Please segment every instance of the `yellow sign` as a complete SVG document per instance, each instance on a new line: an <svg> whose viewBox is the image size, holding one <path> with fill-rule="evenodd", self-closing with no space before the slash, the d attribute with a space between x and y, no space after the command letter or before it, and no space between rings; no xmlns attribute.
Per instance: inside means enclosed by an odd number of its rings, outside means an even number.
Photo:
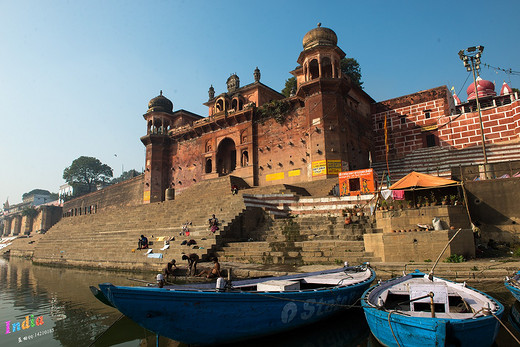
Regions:
<svg viewBox="0 0 520 347"><path fill-rule="evenodd" d="M432 125L430 126L426 126L421 128L421 131L424 132L435 130L439 129L437 125Z"/></svg>
<svg viewBox="0 0 520 347"><path fill-rule="evenodd" d="M288 176L290 177L299 176L301 174L300 169L295 169L297 170L292 170L288 172Z"/></svg>
<svg viewBox="0 0 520 347"><path fill-rule="evenodd" d="M312 162L312 177L324 175L326 174L327 167L326 166L326 160L318 160L320 161L316 161Z"/></svg>
<svg viewBox="0 0 520 347"><path fill-rule="evenodd" d="M145 191L143 195L143 201L145 202L150 201L150 191Z"/></svg>
<svg viewBox="0 0 520 347"><path fill-rule="evenodd" d="M341 160L328 160L327 163L327 174L339 174L342 170L342 165Z"/></svg>
<svg viewBox="0 0 520 347"><path fill-rule="evenodd" d="M279 172L281 173L275 173L266 175L266 181L272 181L277 180L284 179L284 172Z"/></svg>

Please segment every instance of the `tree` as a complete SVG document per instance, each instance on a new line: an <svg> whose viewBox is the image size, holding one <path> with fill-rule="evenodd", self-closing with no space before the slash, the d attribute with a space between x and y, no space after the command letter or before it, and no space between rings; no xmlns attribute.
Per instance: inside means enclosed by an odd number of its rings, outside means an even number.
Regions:
<svg viewBox="0 0 520 347"><path fill-rule="evenodd" d="M362 86L363 82L361 80L362 75L361 74L361 70L359 64L356 59L352 58L343 58L340 62L340 66L342 73L343 73L349 76L352 82L361 88L363 88Z"/></svg>
<svg viewBox="0 0 520 347"><path fill-rule="evenodd" d="M291 91L297 87L296 78L294 77L290 77L292 78L287 79L285 83L285 87L281 92L285 97L289 97L291 93Z"/></svg>
<svg viewBox="0 0 520 347"><path fill-rule="evenodd" d="M67 183L74 187L75 190L81 191L80 187L84 187L85 193L92 192L97 184L110 182L110 178L113 177L113 170L108 165L104 164L98 159L93 157L81 156L73 161L71 165L63 170L63 178Z"/></svg>
<svg viewBox="0 0 520 347"><path fill-rule="evenodd" d="M132 169L128 171L124 171L118 178L114 178L111 182L111 184L114 184L122 182L135 177L139 176L141 173L134 169Z"/></svg>

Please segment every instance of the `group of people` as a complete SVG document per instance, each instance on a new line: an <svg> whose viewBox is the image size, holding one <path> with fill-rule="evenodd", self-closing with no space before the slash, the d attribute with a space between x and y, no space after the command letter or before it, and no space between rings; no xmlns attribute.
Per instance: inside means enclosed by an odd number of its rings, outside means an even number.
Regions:
<svg viewBox="0 0 520 347"><path fill-rule="evenodd" d="M206 276L207 279L221 277L220 265L217 257L212 257L213 267L209 270L203 270L197 274L197 265L200 259L198 255L194 253L182 256L182 260L187 260L187 276L192 276L199 277ZM163 270L163 274L158 275L157 279L158 284L161 288L164 284L166 280L167 282L170 276L176 277L177 268L175 259L172 259Z"/></svg>

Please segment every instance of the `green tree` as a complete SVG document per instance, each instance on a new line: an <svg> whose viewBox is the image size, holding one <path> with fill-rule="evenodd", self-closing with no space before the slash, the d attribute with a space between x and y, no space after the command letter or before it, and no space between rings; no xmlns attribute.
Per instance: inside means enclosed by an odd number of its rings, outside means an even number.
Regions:
<svg viewBox="0 0 520 347"><path fill-rule="evenodd" d="M287 79L285 83L285 87L281 92L285 97L289 97L291 93L291 91L297 87L296 78L294 77L290 77L292 78Z"/></svg>
<svg viewBox="0 0 520 347"><path fill-rule="evenodd" d="M113 178L113 170L106 164L101 163L99 159L93 157L81 156L73 161L71 165L63 170L63 178L67 183L74 187L76 197L76 188L79 193L87 193L93 191L96 185L100 183L109 183L112 176Z"/></svg>
<svg viewBox="0 0 520 347"><path fill-rule="evenodd" d="M511 88L513 93L518 93L520 96L520 90L517 88Z"/></svg>
<svg viewBox="0 0 520 347"><path fill-rule="evenodd" d="M351 81L361 88L363 88L362 86L363 82L361 80L362 75L361 74L361 70L359 64L356 59L352 58L348 58L344 57L340 62L340 67L342 72L350 77Z"/></svg>
<svg viewBox="0 0 520 347"><path fill-rule="evenodd" d="M122 182L135 177L139 176L141 173L134 169L132 169L128 171L124 171L118 178L114 178L111 182L111 184L114 184Z"/></svg>

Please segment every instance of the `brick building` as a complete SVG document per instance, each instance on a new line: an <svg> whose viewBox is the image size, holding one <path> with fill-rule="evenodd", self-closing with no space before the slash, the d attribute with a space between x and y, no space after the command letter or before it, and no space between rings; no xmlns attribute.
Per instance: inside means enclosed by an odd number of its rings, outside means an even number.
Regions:
<svg viewBox="0 0 520 347"><path fill-rule="evenodd" d="M173 189L177 194L196 182L229 174L243 178L250 185L259 186L317 180L334 177L341 171L367 168L373 166L380 175L389 167L393 180L413 170L449 176L451 166L462 163L474 164L483 162L479 121L475 106L473 84L468 89L468 102L462 103L443 86L377 103L340 71L340 60L346 55L337 45L337 35L330 29L318 26L303 37L303 49L297 59L298 67L291 72L297 79L297 88L288 98L260 82L261 76L258 67L253 73L253 82L241 87L239 77L234 74L227 79L227 91L216 95L213 85L208 90L209 99L204 103L208 108L208 117L203 117L185 110L173 111L173 103L161 94L149 101L148 110L144 115L147 125L147 134L140 139L146 147L146 154L143 199L145 203L165 200L165 189ZM488 157L489 163L520 158L519 132L520 126L520 101L507 85L497 97L493 83L479 79L478 84L486 143L491 149ZM388 166L385 160L388 144Z"/></svg>
<svg viewBox="0 0 520 347"><path fill-rule="evenodd" d="M341 72L339 62L346 55L337 45L337 36L332 30L318 26L304 35L303 50L297 60L300 66L291 72L297 79L297 89L294 96L287 98L260 82L260 72L258 68L253 73L254 82L241 87L239 77L232 74L227 81L227 91L216 95L212 85L209 90L209 99L205 104L208 108L208 118L183 110L173 112L173 103L161 94L149 102L148 110L144 116L147 123L147 134L140 139L146 147L146 155L143 199L145 203L160 201L165 198L165 190L169 188L179 192L199 181L229 174L241 177L249 184L259 186L282 183L290 183L335 177L341 170L369 167L368 160L372 142L371 138L370 105L375 101Z"/></svg>

